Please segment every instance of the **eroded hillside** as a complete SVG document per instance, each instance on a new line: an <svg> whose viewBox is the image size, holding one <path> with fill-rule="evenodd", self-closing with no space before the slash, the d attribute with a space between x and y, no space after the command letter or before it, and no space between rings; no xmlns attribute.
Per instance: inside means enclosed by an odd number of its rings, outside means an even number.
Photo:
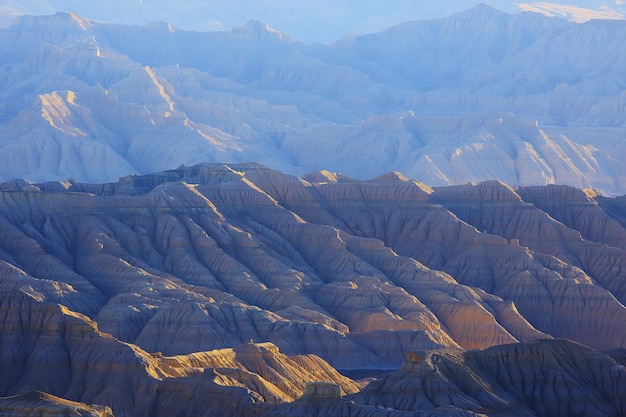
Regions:
<svg viewBox="0 0 626 417"><path fill-rule="evenodd" d="M579 24L534 13L506 14L482 4L470 10L440 20L407 22L380 33L347 38L329 45L305 45L257 20L225 32L190 32L165 23L136 26L104 24L67 12L49 16L22 16L13 26L0 30L0 182L22 177L37 182L70 178L91 182L109 182L130 174L144 174L202 162L233 162L256 161L291 174L327 169L366 179L395 169L430 185L452 185L496 179L511 185L567 184L580 188L594 188L606 194L626 194L626 173L623 168L626 103L623 76L626 23L618 21L595 21Z"/></svg>
<svg viewBox="0 0 626 417"><path fill-rule="evenodd" d="M512 188L498 181L435 189L395 173L363 181L324 171L300 179L254 164L203 164L142 176L130 176L109 184L8 182L0 185L0 320L1 397L37 390L75 401L110 406L115 414L155 415L153 407L178 407L186 395L209 401L217 394L223 411L238 407L243 416L254 404L289 403L303 395L308 381L336 382L344 394L356 393L362 386L338 374L335 369L394 369L401 366L408 352L450 349L455 352L556 337L574 340L601 351L626 348L625 236L622 199L607 199L591 191L562 186ZM198 415L204 403L190 402L185 415ZM614 368L601 383L620 377L621 368ZM219 392L233 392L227 401ZM460 405L458 409L480 411Z"/></svg>

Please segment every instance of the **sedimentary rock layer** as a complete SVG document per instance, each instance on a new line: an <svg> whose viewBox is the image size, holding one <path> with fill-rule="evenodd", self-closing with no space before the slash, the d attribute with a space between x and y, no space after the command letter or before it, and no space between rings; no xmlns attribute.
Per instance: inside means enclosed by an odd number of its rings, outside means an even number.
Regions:
<svg viewBox="0 0 626 417"><path fill-rule="evenodd" d="M609 356L572 342L563 340L545 340L539 342L504 345L478 351L443 350L409 354L403 368L374 381L359 393L336 400L312 399L307 398L279 407L267 415L276 416L314 416L318 415L375 416L489 416L493 417L516 416L522 417L621 416L626 412L626 368Z"/></svg>
<svg viewBox="0 0 626 417"><path fill-rule="evenodd" d="M53 16L24 16L0 33L0 182L20 177L36 181L75 179L104 183L132 173L144 174L202 162L257 161L292 174L327 169L366 179L394 169L432 185L448 185L495 179L514 185L566 184L578 187L593 187L612 194L626 194L626 177L621 163L626 157L626 120L623 70L626 60L622 46L626 41L626 22L598 20L581 24L531 13L505 14L483 4L442 20L409 22L379 33L347 38L328 45L304 45L256 20L227 32L195 32L179 30L167 23L135 26L98 23L72 13L59 13Z"/></svg>
<svg viewBox="0 0 626 417"><path fill-rule="evenodd" d="M513 188L498 182L435 189L393 173L362 182L325 171L299 179L255 164L203 164L144 176L131 176L109 184L8 182L0 185L0 348L3 373L0 386L2 397L38 389L70 400L110 406L114 412L154 415L157 404L164 414L188 395L201 400L188 403L188 416L205 401L219 401L224 411L243 404L291 402L304 393L308 381L330 382L339 385L344 394L356 392L360 385L342 377L333 369L389 369L401 366L407 352L436 349L485 349L493 346L555 337L576 340L600 351L625 348L626 303L623 201L568 187Z"/></svg>
<svg viewBox="0 0 626 417"><path fill-rule="evenodd" d="M49 417L114 417L110 408L101 406L93 405L89 406L84 404L66 400L55 396L38 391L32 391L24 394L5 398L0 398L0 416L7 417L24 417L28 416Z"/></svg>

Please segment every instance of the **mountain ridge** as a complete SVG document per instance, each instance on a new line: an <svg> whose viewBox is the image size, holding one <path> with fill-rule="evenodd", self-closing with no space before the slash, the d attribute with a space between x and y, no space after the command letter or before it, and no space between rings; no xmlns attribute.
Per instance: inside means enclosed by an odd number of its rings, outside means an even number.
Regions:
<svg viewBox="0 0 626 417"><path fill-rule="evenodd" d="M623 22L592 22L576 24L531 13L512 15L480 8L444 19L415 22L332 45L304 45L268 28L262 22L251 23L253 38L242 36L246 29L204 34L174 29L169 25L125 26L89 22L71 14L22 19L21 23L0 31L4 64L0 71L0 133L1 181L22 177L37 182L72 178L89 182L109 182L132 173L142 174L207 161L258 161L279 170L299 175L324 169L360 178L396 170L430 185L447 185L498 179L513 185L567 184L580 188L593 188L612 196L626 191L621 161L624 150L620 140L625 124L619 71L623 58L617 52L626 33ZM479 26L488 30L468 30Z"/></svg>
<svg viewBox="0 0 626 417"><path fill-rule="evenodd" d="M79 3L61 0L24 0L18 4L9 0L3 0L0 4L0 25L7 24L17 16L25 14L51 14L56 11L71 10L94 20L119 24L148 24L155 21L167 21L182 29L199 31L222 30L239 26L251 18L263 20L304 42L331 42L350 34L374 33L407 20L427 20L445 17L477 5L475 0L452 0L444 4L436 3L425 4L416 0L385 6L374 4L363 5L352 0L346 0L339 4L328 2L321 4L306 3L297 7L287 4L268 6L244 0L245 5L220 5L214 0L200 2L192 1L174 6L161 1L146 3L135 2L130 4L116 0L105 5ZM523 3L513 3L509 0L490 0L489 4L503 11L511 13L527 10L551 16L558 16L581 22L595 18L623 18L625 7L617 2L607 5L591 0L574 0L568 2L569 6L543 2Z"/></svg>
<svg viewBox="0 0 626 417"><path fill-rule="evenodd" d="M322 410L351 416L368 415L505 415L513 410L532 415L567 415L585 397L585 409L617 416L623 409L623 357L626 316L624 280L626 241L625 200L565 186L512 187L499 181L433 188L394 172L367 181L325 172L302 178L281 173L257 163L232 164L205 163L103 183L11 181L0 185L0 354L5 377L0 382L0 397L36 390L70 400L109 406L115 415L155 416L176 411L192 417L202 410L210 415L314 415ZM340 375L335 369L381 370L367 382L352 381ZM306 382L324 382L329 398L311 396ZM0 412L29 406L17 399L1 399ZM46 409L64 406L53 398L44 397ZM538 398L528 387L542 387Z"/></svg>
<svg viewBox="0 0 626 417"><path fill-rule="evenodd" d="M603 298L606 290L622 301L626 296L619 280L605 266L620 263L626 235L620 223L602 208L618 202L585 192L572 201L567 187L540 188L550 194L563 193L550 208L532 188L513 189L499 182L431 189L419 183L405 180L396 173L370 181L311 182L282 174L257 164L230 165L204 164L151 175L126 177L116 184L47 183L38 185L23 182L3 184L2 200L7 241L3 248L19 282L32 273L57 280L64 275L74 289L93 298L91 304L80 301L79 293L49 293L59 300L66 298L72 309L92 317L98 309L99 327L129 342L137 340L169 355L199 350L193 344L209 341L201 338L187 346L180 337L178 347L157 346L154 334L161 324L187 316L195 325L204 326L202 316L175 301L186 292L201 305L210 297L238 312L229 320L255 322L253 329L242 327L241 341L263 338L259 324L285 317L315 318L318 330L336 339L349 329L364 333L386 329L423 331L440 344L472 346L479 341L466 334L461 321L452 325L447 313L441 300L422 285L439 287L445 293L458 284L474 288L463 297L472 300L465 308L488 320L498 317L491 338L502 341L537 337L541 334L576 335L581 342L605 349L621 345L620 334L595 326L598 336L591 336L580 313L553 313L550 318L538 316L534 304L523 295L524 281L539 279L553 298L561 285L577 287L575 299ZM105 300L127 291L125 280L142 276L160 286L170 301L157 301L157 305L170 306L161 311L139 308L135 327L124 327L125 309L117 310L128 294L109 306ZM373 296L372 290L388 293L394 307L358 319L335 303L353 293L351 304ZM33 244L47 254L29 268L28 244ZM419 311L431 324L416 327L403 315L411 316ZM219 310L209 302L201 309L220 322ZM612 232L596 233L589 226L612 223ZM225 340L209 347L221 348L232 336L218 332ZM349 286L335 281L337 274L348 276ZM75 226L61 226L72 218L72 212L77 215ZM614 304L614 319L621 317L621 306ZM332 297L307 300L313 293ZM275 294L267 293L268 286L282 289ZM208 287L196 295L192 286ZM422 276L419 286L409 276ZM136 297L154 297L143 290ZM565 321L571 333L561 334ZM155 227L155 222L162 223L156 231L144 234ZM33 226L10 226L29 221ZM163 214L149 214L152 206ZM541 333L529 323L540 324ZM493 252L493 259L482 253ZM613 319L606 326L618 325Z"/></svg>

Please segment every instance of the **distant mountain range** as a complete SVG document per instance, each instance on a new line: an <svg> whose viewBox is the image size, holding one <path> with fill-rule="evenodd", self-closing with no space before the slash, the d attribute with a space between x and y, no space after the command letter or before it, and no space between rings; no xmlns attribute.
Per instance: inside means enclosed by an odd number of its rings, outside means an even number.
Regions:
<svg viewBox="0 0 626 417"><path fill-rule="evenodd" d="M142 174L205 161L222 162L256 161L295 175L325 169L364 179L394 170L434 186L496 179L514 185L566 184L613 194L626 193L626 97L626 53L626 21L594 21L578 24L533 13L507 14L483 5L444 19L406 23L375 34L347 38L329 45L305 45L257 20L227 32L189 32L165 23L131 26L96 23L71 13L21 18L0 35L0 180L19 178L42 181L72 178L88 182L110 181L132 173Z"/></svg>
<svg viewBox="0 0 626 417"><path fill-rule="evenodd" d="M332 42L351 34L360 34L378 32L396 24L408 21L442 18L478 5L479 0L458 0L438 1L406 0L393 2L346 0L301 0L296 3L284 0L235 0L227 2L212 0L185 0L174 3L162 0L119 0L97 1L62 0L0 0L0 25L6 25L20 15L44 15L70 11L85 17L108 23L129 24L146 24L158 21L170 22L181 29L202 31L211 30L228 30L241 25L251 19L258 19L292 35L300 42ZM594 18L623 18L626 7L622 1L576 0L549 2L502 0L490 0L485 3L506 12L529 10L553 16L560 16L577 21L584 21Z"/></svg>

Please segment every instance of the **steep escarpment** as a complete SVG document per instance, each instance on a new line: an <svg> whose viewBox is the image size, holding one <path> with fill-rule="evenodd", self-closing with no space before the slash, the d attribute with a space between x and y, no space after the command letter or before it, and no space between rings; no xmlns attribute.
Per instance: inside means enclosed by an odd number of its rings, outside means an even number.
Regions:
<svg viewBox="0 0 626 417"><path fill-rule="evenodd" d="M49 395L14 396L23 392L36 390L81 402L108 405L108 410L102 407L87 411L99 416L111 415L111 410L117 415L170 415L175 412L193 415L203 408L216 407L210 415L250 415L245 412L256 402L276 403L292 401L302 395L309 381L326 381L336 384L344 395L359 391L360 385L341 375L323 360L315 355L286 356L272 343L258 344L249 343L223 350L168 357L158 352L151 355L134 345L125 343L99 331L93 321L60 305L46 301L44 296L30 289L10 293L0 292L2 314L0 347L3 376L0 387L0 396L13 396L0 402L0 415L27 415L30 409L55 415L72 412L80 405L57 401Z"/></svg>
<svg viewBox="0 0 626 417"><path fill-rule="evenodd" d="M624 295L624 252L620 242L625 232L624 228L592 199L594 194L572 189L568 187L520 188L519 193L499 183L484 183L477 186L459 186L456 190L446 189L439 193L438 201L465 221L479 229L505 238L531 250L535 259L544 266L558 273L557 281L544 279L543 285L553 294L560 294L552 299L571 308L571 314L576 315L576 298L585 297L592 301L588 311L579 313L577 320L586 328L593 327L593 322L585 322L590 310L604 306L603 297L615 297L623 303L626 299ZM505 298L523 299L521 290L509 287L507 291L518 292L517 296L511 294ZM570 317L564 316L565 322L556 327L571 327ZM620 341L614 340L603 347L608 349L613 344L620 345ZM507 194L507 198L497 198L496 193L501 194L504 189ZM598 287L606 289L611 293L597 291ZM517 306L524 309L524 302L520 301ZM594 279L594 286L584 285L592 283L589 278ZM578 339L588 344L592 340ZM571 337L560 333L559 337Z"/></svg>
<svg viewBox="0 0 626 417"><path fill-rule="evenodd" d="M402 411L420 411L427 415L437 415L448 409L451 415L526 416L571 416L576 415L621 416L626 410L624 377L626 369L609 356L569 341L552 340L526 344L503 345L480 351L468 351L464 352L447 350L417 353L408 356L403 369L380 379L350 398L358 405ZM368 415L358 413L352 415Z"/></svg>
<svg viewBox="0 0 626 417"><path fill-rule="evenodd" d="M312 416L321 415L370 416L486 416L494 417L515 416L621 416L625 411L624 395L626 388L624 381L626 369L610 356L567 340L543 340L537 342L498 346L484 350L463 351L451 349L415 352L409 352L401 369L381 377L356 394L340 398L306 397L289 404L281 405L266 415L275 416Z"/></svg>
<svg viewBox="0 0 626 417"><path fill-rule="evenodd" d="M610 200L593 193L559 187L513 188L499 182L434 189L395 172L362 182L325 171L299 179L255 164L204 164L143 176L131 176L109 184L84 184L76 181L36 184L20 181L2 184L0 195L0 269L2 378L0 396L38 390L70 400L109 406L115 414L152 415L183 409L189 416L217 401L220 409L248 413L276 411L267 404L295 402L306 390L308 381L336 384L342 394L354 394L361 387L333 370L386 369L399 368L408 352L447 349L449 353L563 337L618 356L625 346L624 259L619 199ZM473 393L458 413L481 413ZM308 408L307 397L291 406ZM400 414L411 410L394 404ZM595 384L614 375L598 376ZM181 398L197 398L182 405ZM494 398L483 407L495 407ZM553 355L568 355L568 348ZM597 232L597 225L611 225ZM479 394L476 387L464 391Z"/></svg>
<svg viewBox="0 0 626 417"><path fill-rule="evenodd" d="M121 343L109 335L100 333L93 321L60 305L45 300L45 296L29 288L17 291L0 293L2 314L2 335L1 344L3 377L0 387L1 396L12 395L34 390L42 391L76 401L109 405L115 413L131 411L141 397L149 397L157 380L165 374L158 369L156 362L150 355L134 346Z"/></svg>
<svg viewBox="0 0 626 417"><path fill-rule="evenodd" d="M14 289L27 284L50 299L91 318L104 330L125 341L170 355L230 347L249 340L272 341L291 354L314 352L342 368L390 364L390 352L397 352L391 363L400 363L403 350L416 343L434 346L481 347L554 335L571 338L605 349L623 345L621 328L625 313L621 301L624 290L618 275L609 276L610 266L624 259L619 248L584 239L580 232L557 221L509 187L499 183L433 189L394 173L368 181L343 180L331 175L316 177L328 181L310 182L251 164L225 166L205 164L148 176L126 178L117 183L102 186L74 183L59 187L44 184L2 193L6 242L2 245L7 273L2 285ZM385 347L362 334L404 333L402 349ZM604 222L611 215L595 206Z"/></svg>
<svg viewBox="0 0 626 417"><path fill-rule="evenodd" d="M4 417L18 417L31 415L35 414L42 417L54 417L58 416L77 417L114 417L110 408L96 405L88 405L67 400L45 393L38 391L32 391L24 394L0 399L0 415Z"/></svg>
<svg viewBox="0 0 626 417"><path fill-rule="evenodd" d="M596 321L592 312L600 305L606 306L623 319L621 305L610 300L615 296L619 297L624 288L619 278L607 272L609 266L624 259L623 254L589 241L583 241L578 232L563 227L544 213L525 202L509 187L498 183L484 183L477 186L464 186L444 188L412 199L376 198L374 193L365 192L360 196L341 199L342 188L349 188L348 184L324 183L317 187L332 211L343 223L351 234L378 238L400 255L409 257L432 269L447 272L460 283L479 289L513 302L515 307L503 316L515 317L518 311L538 329L557 336L575 338L571 332L589 335L582 341L606 348L624 343L621 334L611 335L604 345L598 344L603 336L587 333ZM390 183L365 182L354 185L351 189L368 188L388 190L403 187L407 192L421 189L413 183L397 181ZM602 323L617 331L621 325L615 321ZM541 244L534 246L524 239L525 234ZM592 278L598 280L607 291L592 284ZM585 312L579 308L585 304L577 300L590 301ZM478 312L469 322L476 323L482 313ZM458 320L451 320L453 326L462 326ZM474 334L475 330L458 330L462 332ZM577 255L571 256L572 248L577 248ZM500 227L492 227L491 222L497 222ZM401 284L405 289L412 284ZM506 319L498 318L500 324Z"/></svg>
<svg viewBox="0 0 626 417"><path fill-rule="evenodd" d="M401 368L374 380L357 392L355 384L345 384L345 378L341 381L309 382L295 399L287 399L285 387L292 383L302 385L298 379L280 379L275 386L270 381L270 369L277 370L282 365L300 363L298 357L284 362L275 346L246 344L239 348L156 359L177 377L161 380L149 406L136 408L132 415L164 416L174 414L186 416L204 415L311 416L321 415L370 416L491 416L622 416L625 410L625 369L616 357L620 352L602 353L570 341L558 339L498 346L484 350L439 349L430 351L408 352ZM110 408L96 405L88 406L39 392L28 393L0 399L0 415L25 416L34 411L44 416L67 415L113 416ZM307 367L295 372L284 372L281 377L297 377L321 368ZM234 368L240 360L260 373L252 373L244 368ZM245 402L246 392L254 398L255 403ZM255 388L257 393L241 389L246 386ZM314 362L306 361L302 363L311 366Z"/></svg>

